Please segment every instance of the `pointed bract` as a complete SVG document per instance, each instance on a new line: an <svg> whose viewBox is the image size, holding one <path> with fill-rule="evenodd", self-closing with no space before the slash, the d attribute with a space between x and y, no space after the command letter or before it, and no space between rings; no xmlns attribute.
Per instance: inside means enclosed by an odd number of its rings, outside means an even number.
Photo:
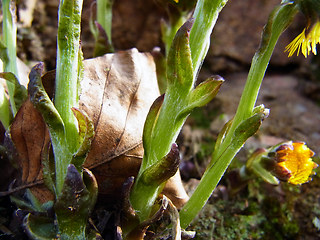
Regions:
<svg viewBox="0 0 320 240"><path fill-rule="evenodd" d="M191 55L189 43L189 35L191 28L193 24L193 19L189 19L184 25L183 24L176 34L172 44L168 55L167 64L167 75L168 85L172 85L179 91L184 91L187 93L193 85L193 73ZM168 88L171 87L173 86L168 86Z"/></svg>

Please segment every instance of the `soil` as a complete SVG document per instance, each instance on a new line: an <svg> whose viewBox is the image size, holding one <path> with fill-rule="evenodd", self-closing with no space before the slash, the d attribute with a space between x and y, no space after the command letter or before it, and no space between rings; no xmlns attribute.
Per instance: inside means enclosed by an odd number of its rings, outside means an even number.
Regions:
<svg viewBox="0 0 320 240"><path fill-rule="evenodd" d="M320 115L319 74L320 58L315 57L305 61L302 57L290 62L272 63L262 85L257 105L263 104L270 109L270 115L264 122L259 132L249 140L238 154L204 209L188 230L193 230L197 232L195 239L320 239L320 175L315 175L310 183L294 186L285 183L275 186L266 183L258 178L239 184L237 170L243 166L249 155L257 148L272 146L280 142L289 140L306 142L309 147L316 153L314 161L320 164ZM248 73L248 64L243 60L234 59L222 51L217 50L218 56L209 56L199 77L200 81L213 74L221 74L225 81L216 99L204 108L194 111L188 120L179 137L178 142L183 158L183 162L180 170L187 190L190 194L198 183L200 177L209 161L216 137L225 122L234 115ZM26 0L19 4L19 20L25 22L18 24L18 57L30 67L39 61L44 61L48 71L55 68L58 1ZM135 46L141 51L151 51L154 46L162 47L160 32L160 18L167 18L166 12L159 6L150 1L138 1L134 9L127 7L131 0L115 1L115 18L113 28L113 39L116 49L127 49ZM25 213L21 210L15 212L15 207L6 196L0 199L0 239L27 239L21 227L21 222ZM99 226L105 224L102 228L106 239L112 239L117 223L117 214L108 211L99 203L92 217ZM83 10L82 31L82 46L85 59L93 56L94 39L89 29L89 18L91 1L85 1ZM12 179L12 169L8 165L2 165L2 173L7 173L1 177L1 188ZM220 68L214 64L221 64L224 66ZM28 12L31 19L26 18ZM150 11L155 14L146 14Z"/></svg>

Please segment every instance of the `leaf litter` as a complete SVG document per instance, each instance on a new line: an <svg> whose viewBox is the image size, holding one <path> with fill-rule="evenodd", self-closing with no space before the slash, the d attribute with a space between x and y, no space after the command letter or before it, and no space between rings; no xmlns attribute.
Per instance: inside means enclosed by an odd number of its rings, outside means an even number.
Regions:
<svg viewBox="0 0 320 240"><path fill-rule="evenodd" d="M121 195L120 189L127 178L137 175L143 157L142 134L145 120L150 107L159 94L153 58L150 53L139 53L135 48L127 51L121 51L115 54L108 54L96 58L84 60L84 70L83 79L80 84L81 89L79 105L79 109L87 114L94 123L95 135L84 167L90 169L96 177L99 187L99 193L107 202L114 203ZM9 192L30 187L32 192L43 202L54 197L45 187L43 183L42 164L42 155L49 140L49 135L41 115L29 100L24 103L10 129L11 138L19 155L18 163L21 174L21 181L17 181L17 188L12 188ZM180 207L188 198L184 189L178 172L169 182L164 190L174 203ZM49 86L54 80L54 74L50 72L43 76L44 85ZM48 95L52 96L51 88Z"/></svg>

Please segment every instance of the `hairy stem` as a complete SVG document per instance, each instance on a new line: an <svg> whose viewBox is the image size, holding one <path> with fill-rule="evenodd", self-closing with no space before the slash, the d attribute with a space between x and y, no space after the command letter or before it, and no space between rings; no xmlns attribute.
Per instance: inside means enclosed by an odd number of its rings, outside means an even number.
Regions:
<svg viewBox="0 0 320 240"><path fill-rule="evenodd" d="M83 1L81 0L61 0L59 10L59 18L57 52L56 80L55 99L55 106L64 122L66 133L66 138L71 152L75 152L77 148L78 138L77 121L72 112L71 107L78 107L78 88L79 68L80 60L79 62L80 40L80 31L81 13Z"/></svg>
<svg viewBox="0 0 320 240"><path fill-rule="evenodd" d="M18 73L16 59L16 36L17 28L15 23L13 11L12 7L11 0L4 0L2 1L3 17L3 40L5 47L6 45L8 56L8 61L4 63L4 71L7 72L11 72L17 76L15 77L18 77ZM7 85L9 94L11 109L13 115L14 117L17 111L16 106L14 100L14 90L15 88L13 83L7 82Z"/></svg>
<svg viewBox="0 0 320 240"><path fill-rule="evenodd" d="M181 224L181 228L186 228L205 204L234 157L241 148L242 144L238 145L236 130L242 122L250 118L255 113L253 111L262 81L276 43L281 34L287 27L296 13L297 9L295 4L288 3L277 6L271 14L269 18L269 21L265 28L262 38L261 46L253 58L251 66L245 86L237 111L231 126L221 144L213 153L211 162L194 193L190 199L180 212Z"/></svg>

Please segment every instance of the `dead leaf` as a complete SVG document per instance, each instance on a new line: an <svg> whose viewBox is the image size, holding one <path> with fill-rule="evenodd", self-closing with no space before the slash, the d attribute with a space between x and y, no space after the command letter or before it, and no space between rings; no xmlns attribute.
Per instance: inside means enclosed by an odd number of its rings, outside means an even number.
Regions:
<svg viewBox="0 0 320 240"><path fill-rule="evenodd" d="M29 183L38 180L42 177L41 172L41 153L46 143L49 139L48 131L46 126L42 119L41 114L37 110L33 109L33 105L30 101L26 101L20 109L17 114L14 121L11 126L10 129L11 138L14 143L20 159L20 166L22 170L22 175L21 179L23 183Z"/></svg>
<svg viewBox="0 0 320 240"><path fill-rule="evenodd" d="M121 192L121 186L128 177L137 175L143 155L142 136L144 123L150 107L159 94L154 62L150 53L140 53L135 49L90 59L84 61L84 72L81 84L81 90L79 106L80 110L86 112L93 122L95 127L95 136L92 142L91 148L84 166L92 171L99 183L99 194L105 195L107 200L114 202L119 199ZM27 185L42 178L40 157L42 149L47 140L44 134L42 117L37 114L31 103L26 103L11 127L11 135L18 151L21 152L23 184ZM174 186L170 188L171 195L177 197L181 203L181 198L185 202L188 198L184 191L179 177L176 191ZM177 202L172 198L173 203Z"/></svg>
<svg viewBox="0 0 320 240"><path fill-rule="evenodd" d="M41 154L46 146L49 140L49 133L40 113L34 108L32 104L28 99L21 107L17 113L15 118L10 128L10 132L11 138L15 146L16 150L18 154L18 159L17 159L19 168L21 171L21 185L29 185L32 183L42 182L42 171ZM48 199L48 194L50 198L52 198L45 188L41 187L32 190L33 194L37 196L40 201L43 200Z"/></svg>
<svg viewBox="0 0 320 240"><path fill-rule="evenodd" d="M99 183L99 192L107 194L114 192L120 193L121 184L130 176L135 176L138 172L143 154L142 141L142 131L145 120L150 107L159 94L155 72L155 68L152 56L147 53L140 53L135 49L119 52L116 54L109 54L96 58L84 61L84 77L81 83L80 109L87 113L94 123L95 127L95 136L84 167L91 169Z"/></svg>
<svg viewBox="0 0 320 240"><path fill-rule="evenodd" d="M168 197L174 204L176 207L177 208L179 209L188 201L189 197L186 192L182 183L180 175L180 171L178 170L174 176L173 176L168 180L162 193Z"/></svg>

